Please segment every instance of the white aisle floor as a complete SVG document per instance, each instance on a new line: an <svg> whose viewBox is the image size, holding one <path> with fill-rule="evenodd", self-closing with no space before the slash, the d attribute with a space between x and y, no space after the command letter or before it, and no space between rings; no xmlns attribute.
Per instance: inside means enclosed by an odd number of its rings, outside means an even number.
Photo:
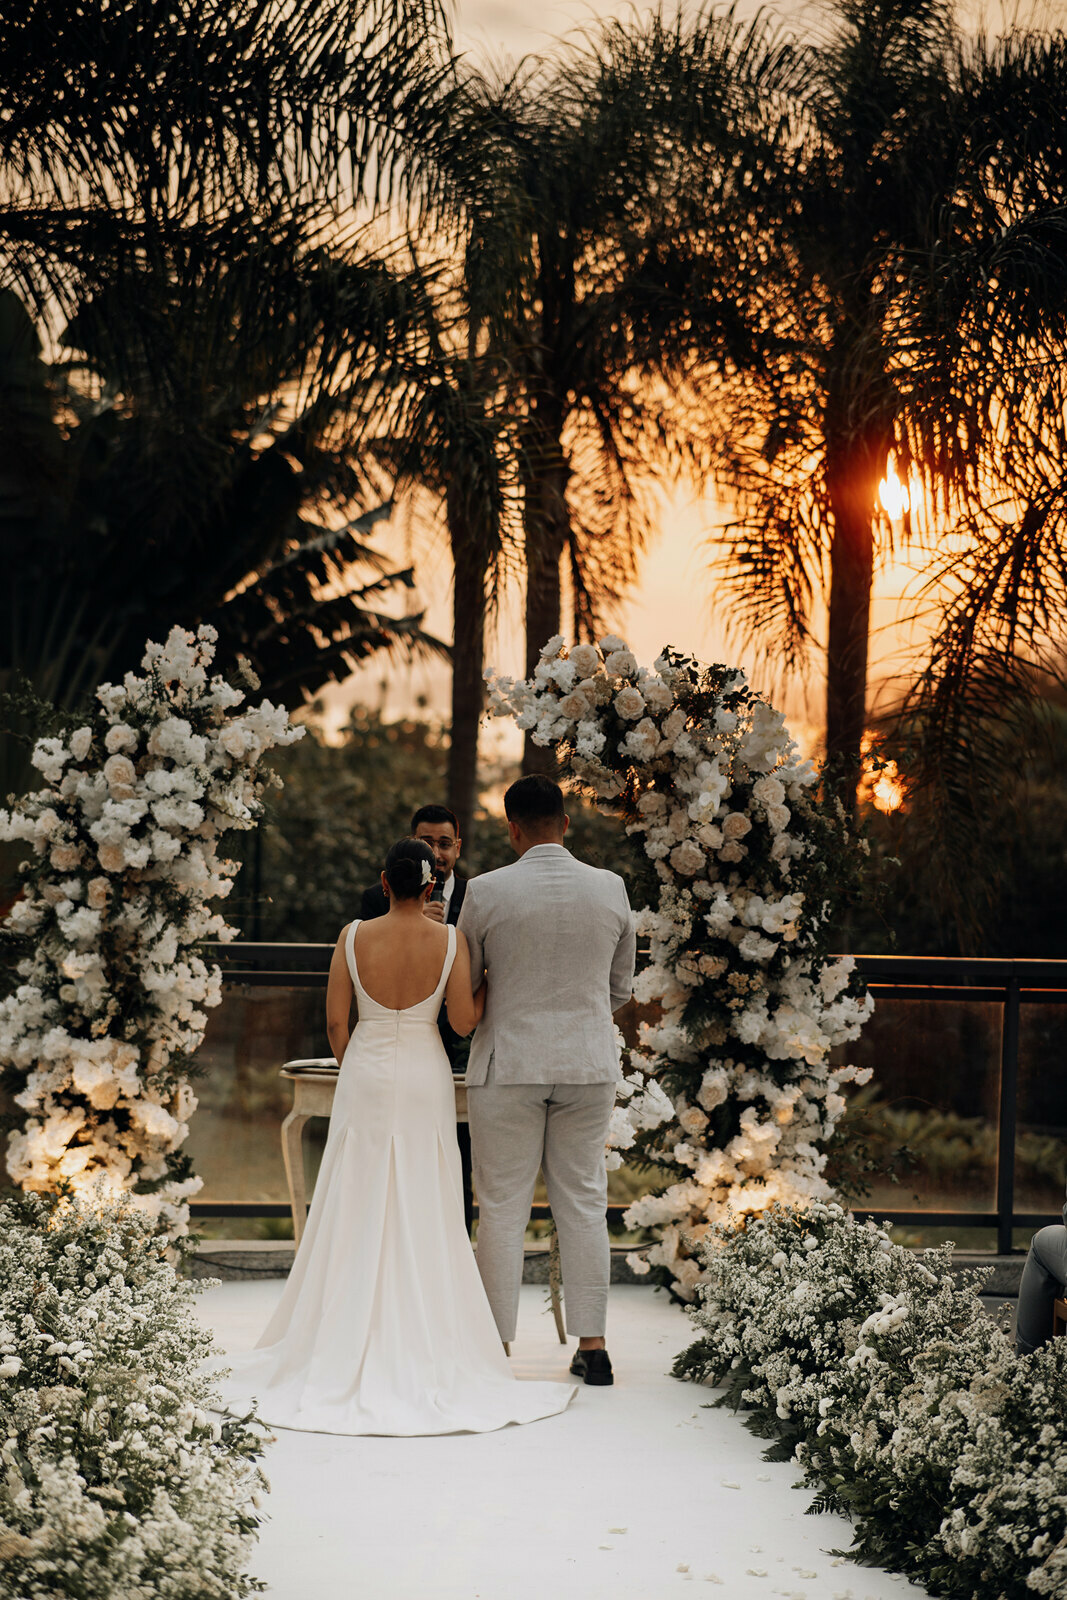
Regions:
<svg viewBox="0 0 1067 1600"><path fill-rule="evenodd" d="M272 1488L254 1568L276 1600L618 1600L683 1600L694 1584L727 1600L782 1596L810 1600L919 1600L925 1592L897 1577L832 1556L850 1543L849 1525L837 1516L805 1516L811 1495L794 1489L795 1468L762 1462L762 1446L729 1411L705 1408L714 1393L669 1377L670 1361L689 1340L688 1320L664 1298L642 1285L613 1288L608 1342L617 1376L613 1389L581 1388L564 1415L492 1434L410 1439L336 1437L279 1430L264 1463ZM220 1284L203 1292L200 1311L224 1349L235 1352L253 1345L281 1290L279 1280ZM526 1285L512 1364L521 1377L563 1379L568 1358L558 1343L543 1289Z"/></svg>

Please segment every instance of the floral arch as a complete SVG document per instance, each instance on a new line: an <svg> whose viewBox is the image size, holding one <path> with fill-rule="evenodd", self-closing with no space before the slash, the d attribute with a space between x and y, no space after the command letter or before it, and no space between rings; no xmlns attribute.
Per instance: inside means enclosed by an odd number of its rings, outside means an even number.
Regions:
<svg viewBox="0 0 1067 1600"><path fill-rule="evenodd" d="M175 1239L188 1231L188 1200L202 1185L181 1148L197 1101L189 1082L211 1009L222 1001L221 969L203 960L201 941L233 938L236 932L210 904L230 894L238 864L219 853L225 834L255 828L269 776L260 765L265 752L303 736L282 706L247 701L246 689L259 687L249 670L242 673L243 688L210 671L217 635L203 625L193 634L176 626L164 644L148 643L140 672L99 688L91 708L57 736L37 740L32 756L41 786L0 812L0 840L25 842L29 855L19 868L20 892L3 931L16 956L14 988L0 1002L0 1074L24 1120L7 1135L6 1173L22 1189L127 1192L162 1232Z"/></svg>
<svg viewBox="0 0 1067 1600"><path fill-rule="evenodd" d="M638 928L651 942L651 963L637 976L636 997L661 1008L660 1020L642 1026L640 1044L624 1054L624 1077L609 1136L609 1166L627 1159L658 1165L671 1175L662 1192L639 1198L626 1213L628 1225L651 1227L657 1237L647 1256L630 1258L639 1271L653 1269L685 1299L693 1298L703 1275L696 1245L710 1227L761 1212L774 1202L793 1206L828 1197L825 1148L845 1107L840 1085L870 1076L850 1066L830 1066L830 1050L857 1037L873 1007L849 957L832 959L827 944L832 909L860 878L864 849L838 803L818 797L816 766L802 759L780 713L750 688L740 670L701 664L667 649L649 669L641 667L622 639L565 647L561 636L545 645L531 681L488 675L492 714L511 717L541 745L557 748L566 771L639 838L658 885L657 901L639 913Z"/></svg>

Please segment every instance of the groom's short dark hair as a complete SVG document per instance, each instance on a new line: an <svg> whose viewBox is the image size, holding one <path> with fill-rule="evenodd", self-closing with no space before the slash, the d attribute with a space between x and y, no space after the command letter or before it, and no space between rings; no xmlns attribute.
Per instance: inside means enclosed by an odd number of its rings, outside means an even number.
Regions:
<svg viewBox="0 0 1067 1600"><path fill-rule="evenodd" d="M525 829L535 831L555 823L562 823L565 814L563 793L559 785L545 775L528 775L519 779L509 787L504 796L505 813L509 821L517 823Z"/></svg>
<svg viewBox="0 0 1067 1600"><path fill-rule="evenodd" d="M459 838L458 820L454 812L441 804L427 804L417 809L414 813L411 820L411 832L413 836L421 823L437 824L449 823L453 830L455 837Z"/></svg>

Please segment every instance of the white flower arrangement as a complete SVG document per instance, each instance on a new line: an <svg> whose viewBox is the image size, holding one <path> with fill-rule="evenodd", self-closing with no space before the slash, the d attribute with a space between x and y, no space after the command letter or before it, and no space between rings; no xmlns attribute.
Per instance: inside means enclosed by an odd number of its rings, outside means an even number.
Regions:
<svg viewBox="0 0 1067 1600"><path fill-rule="evenodd" d="M559 746L568 770L603 803L621 810L629 833L639 838L659 885L657 903L640 914L639 929L651 939L651 963L638 977L635 994L663 1012L628 1058L610 1137L609 1165L620 1165L624 1149L677 1174L665 1192L640 1198L625 1213L628 1226L652 1228L659 1235L647 1254L630 1257L636 1271L654 1269L680 1296L691 1301L703 1276L697 1245L708 1227L758 1214L773 1203L798 1204L828 1197L824 1149L844 1109L841 1085L870 1075L829 1063L832 1049L856 1038L873 1008L849 958L831 961L824 946L830 914L842 881L857 880L863 856L840 807L816 797L817 768L801 758L780 714L749 688L742 673L723 667L705 668L668 650L648 669L639 666L624 641L613 636L566 651L561 637L548 642L531 681L487 675L490 711L532 731L535 743Z"/></svg>
<svg viewBox="0 0 1067 1600"><path fill-rule="evenodd" d="M100 1196L77 1202L27 1195L0 1208L0 1557L3 1594L34 1600L92 1595L95 1600L186 1600L190 1595L245 1596L265 1587L244 1573L259 1522L258 1495L268 1486L257 1464L264 1435L249 1423L210 1415L217 1397L202 1364L214 1347L190 1305L200 1286L178 1277L153 1233L153 1223L126 1198L116 1206Z"/></svg>
<svg viewBox="0 0 1067 1600"><path fill-rule="evenodd" d="M802 1210L773 1208L741 1229L712 1228L704 1240L705 1280L691 1314L700 1337L675 1363L676 1376L729 1385L725 1400L754 1410L756 1432L777 1437L776 1458L793 1457L819 1492L816 1507L841 1510L853 1518L858 1559L908 1573L938 1594L966 1600L1012 1600L1067 1593L1067 1455L1063 1448L1063 1419L1067 1412L1067 1339L1056 1340L1023 1358L977 1302L981 1271L958 1283L949 1271L951 1245L922 1254L893 1245L886 1230L859 1223L838 1205L815 1203Z"/></svg>
<svg viewBox="0 0 1067 1600"><path fill-rule="evenodd" d="M6 924L25 948L13 992L0 1002L0 1068L26 1123L8 1137L7 1171L18 1186L32 1190L99 1185L134 1192L137 1204L174 1238L187 1231L188 1198L201 1187L180 1150L196 1100L187 1081L188 1063L205 1036L206 1011L221 1000L221 973L195 953L200 940L232 938L235 931L208 904L229 894L237 864L218 856L221 834L254 827L262 809L259 761L267 750L303 736L284 710L268 702L245 706L245 692L207 671L214 656L215 630L202 626L195 635L175 627L165 645L148 644L139 675L97 690L98 710L64 737L39 739L31 757L45 785L0 813L0 839L26 841L33 853L20 869L21 891Z"/></svg>

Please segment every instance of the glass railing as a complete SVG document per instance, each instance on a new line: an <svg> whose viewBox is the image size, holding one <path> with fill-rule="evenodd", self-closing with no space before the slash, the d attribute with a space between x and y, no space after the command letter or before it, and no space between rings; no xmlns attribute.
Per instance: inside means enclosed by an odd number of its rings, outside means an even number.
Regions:
<svg viewBox="0 0 1067 1600"><path fill-rule="evenodd" d="M941 1228L978 1246L1009 1253L1016 1233L1059 1219L1067 1163L1067 1075L1063 1064L1067 1015L1067 962L893 957L859 958L858 964L876 999L875 1015L845 1058L875 1071L871 1085L861 1093L866 1130L886 1153L909 1152L897 1185L874 1176L871 1193L856 1212L895 1222L906 1240L911 1229L927 1241ZM200 1101L186 1146L205 1185L191 1209L200 1218L289 1217L289 1202L280 1144L280 1125L291 1104L291 1085L278 1076L285 1061L328 1056L323 1000L332 946L241 943L211 948L224 972L224 1003L212 1013L198 1063L205 1070L195 1085ZM613 1175L609 1200L616 1225L625 1203L655 1181L624 1169ZM306 1178L311 1192L327 1125L316 1119L305 1135Z"/></svg>

